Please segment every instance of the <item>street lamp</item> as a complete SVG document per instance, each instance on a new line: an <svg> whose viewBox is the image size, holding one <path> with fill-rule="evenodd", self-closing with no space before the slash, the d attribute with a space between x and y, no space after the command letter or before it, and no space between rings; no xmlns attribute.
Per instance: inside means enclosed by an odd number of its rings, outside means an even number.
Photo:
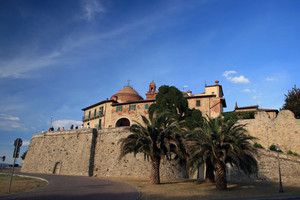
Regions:
<svg viewBox="0 0 300 200"><path fill-rule="evenodd" d="M279 157L280 147L278 146L276 146L276 149L278 154L277 158L278 156L278 160L279 172L279 193L282 193L283 191L282 183L281 176L280 161Z"/></svg>
<svg viewBox="0 0 300 200"><path fill-rule="evenodd" d="M53 115L51 115L51 118L50 129L52 126Z"/></svg>

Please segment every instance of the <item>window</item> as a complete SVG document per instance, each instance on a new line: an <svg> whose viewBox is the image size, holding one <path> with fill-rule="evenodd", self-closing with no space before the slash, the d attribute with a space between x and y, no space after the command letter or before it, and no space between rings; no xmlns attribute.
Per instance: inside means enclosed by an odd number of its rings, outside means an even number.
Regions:
<svg viewBox="0 0 300 200"><path fill-rule="evenodd" d="M116 112L121 112L122 110L122 106L118 106L117 108L116 106Z"/></svg>
<svg viewBox="0 0 300 200"><path fill-rule="evenodd" d="M89 111L88 119L89 117L90 119L91 113L91 111Z"/></svg>
<svg viewBox="0 0 300 200"><path fill-rule="evenodd" d="M97 109L95 109L94 112L94 117L96 117L97 111Z"/></svg>
<svg viewBox="0 0 300 200"><path fill-rule="evenodd" d="M99 108L99 112L100 116L103 115L103 106Z"/></svg>
<svg viewBox="0 0 300 200"><path fill-rule="evenodd" d="M134 110L136 110L136 105L129 105L129 111Z"/></svg>
<svg viewBox="0 0 300 200"><path fill-rule="evenodd" d="M99 121L98 128L101 129L101 124L102 120L100 118Z"/></svg>
<svg viewBox="0 0 300 200"><path fill-rule="evenodd" d="M201 104L200 100L198 100L197 99L196 104L197 107L201 106Z"/></svg>
<svg viewBox="0 0 300 200"><path fill-rule="evenodd" d="M145 110L148 110L149 108L149 104L145 104Z"/></svg>

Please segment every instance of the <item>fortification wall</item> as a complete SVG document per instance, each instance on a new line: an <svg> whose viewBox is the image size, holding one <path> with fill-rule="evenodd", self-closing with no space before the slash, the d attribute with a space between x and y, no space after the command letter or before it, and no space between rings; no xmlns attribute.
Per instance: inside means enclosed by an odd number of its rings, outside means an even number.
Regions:
<svg viewBox="0 0 300 200"><path fill-rule="evenodd" d="M259 168L257 174L249 177L236 168L228 166L227 176L229 180L253 180L272 181L279 182L279 170L278 153L273 151L262 150L258 150L257 156L256 156L258 163ZM299 184L300 172L300 157L286 154L282 153L279 153L280 166L281 170L281 174L282 182L287 183Z"/></svg>
<svg viewBox="0 0 300 200"><path fill-rule="evenodd" d="M259 143L266 149L268 149L268 142L270 147L272 144L279 145L283 152L290 150L294 152L300 153L300 119L296 119L291 111L287 110L283 110L279 112L277 117L273 119L270 119L266 112L259 112L255 115L255 119L239 120L239 123L246 124L246 129L248 130L249 134L253 136L258 138L257 141Z"/></svg>
<svg viewBox="0 0 300 200"><path fill-rule="evenodd" d="M148 178L150 175L150 163L145 159L143 154L138 154L135 156L132 154L127 155L119 161L120 149L118 142L121 138L127 137L130 133L129 128L114 128L110 129L99 130L97 139L96 143L95 156L94 172L94 176L119 177L137 177ZM180 165L179 163L174 161L170 162L166 161L166 163L162 164L161 163L160 174L162 178L167 178L171 179L178 178L187 178L188 176L184 165Z"/></svg>
<svg viewBox="0 0 300 200"><path fill-rule="evenodd" d="M86 176L91 175L92 171L91 171L93 163L91 158L93 151L93 140L95 140L93 137L95 129L83 129L79 130L61 131L51 132L47 132L43 134L37 134L33 135L29 146L28 151L21 170L22 172L37 173L45 173L50 174L54 173L70 175L84 175Z"/></svg>
<svg viewBox="0 0 300 200"><path fill-rule="evenodd" d="M130 133L128 128L120 127L122 128L110 128L101 130L91 129L84 129L55 132L49 132L33 135L28 150L27 155L22 167L22 172L37 173L46 173L51 174L55 172L59 174L92 176L121 177L137 177L148 178L150 174L150 163L144 159L143 154L129 155L119 160L120 148L118 141L122 138L128 136ZM292 113L288 111L281 111L276 119L270 119L266 113L262 112L258 113L255 119L247 120L240 120L239 123L246 124L246 127L250 134L258 138L257 142L267 148L267 142L269 137L269 144L279 144L284 153L288 150L300 153L300 144L299 140L300 125L300 121L294 118ZM257 177L252 177L252 179L270 180L278 181L278 166L277 153L267 151L259 150L258 153L259 172ZM283 182L293 182L297 183L300 177L300 157L280 154ZM167 162L161 165L161 177L170 179L177 178L184 178L188 177L184 166L176 162ZM228 174L232 180L236 179L240 180L244 178L249 179L248 177L241 175L236 169L229 169ZM268 126L268 135L266 128Z"/></svg>

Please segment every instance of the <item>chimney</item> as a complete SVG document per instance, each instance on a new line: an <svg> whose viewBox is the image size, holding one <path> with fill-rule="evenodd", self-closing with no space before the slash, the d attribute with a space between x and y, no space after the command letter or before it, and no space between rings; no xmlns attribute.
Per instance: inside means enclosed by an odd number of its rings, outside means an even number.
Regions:
<svg viewBox="0 0 300 200"><path fill-rule="evenodd" d="M217 79L215 82L215 85L219 85L219 81Z"/></svg>
<svg viewBox="0 0 300 200"><path fill-rule="evenodd" d="M192 91L188 90L187 93L188 96L191 96Z"/></svg>
<svg viewBox="0 0 300 200"><path fill-rule="evenodd" d="M235 109L237 109L238 108L237 103L236 101L235 103Z"/></svg>

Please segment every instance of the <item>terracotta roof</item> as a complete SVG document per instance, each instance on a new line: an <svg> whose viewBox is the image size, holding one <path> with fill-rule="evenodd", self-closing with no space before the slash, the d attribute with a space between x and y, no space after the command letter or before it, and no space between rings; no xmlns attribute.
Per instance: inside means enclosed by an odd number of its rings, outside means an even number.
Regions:
<svg viewBox="0 0 300 200"><path fill-rule="evenodd" d="M125 87L116 93L117 94L112 95L111 99L114 99L114 97L117 97L117 101L120 102L125 102L136 101L143 100L143 98L132 88L128 86Z"/></svg>
<svg viewBox="0 0 300 200"><path fill-rule="evenodd" d="M255 105L253 106L239 107L235 108L235 110L242 109L258 109L258 105Z"/></svg>

